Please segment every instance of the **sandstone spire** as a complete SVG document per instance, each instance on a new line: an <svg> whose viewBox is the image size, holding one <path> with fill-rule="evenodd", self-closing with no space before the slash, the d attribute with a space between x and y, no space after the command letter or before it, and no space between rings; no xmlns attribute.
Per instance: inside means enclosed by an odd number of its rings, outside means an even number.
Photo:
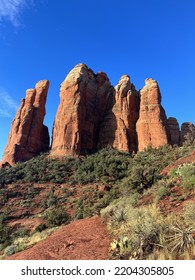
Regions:
<svg viewBox="0 0 195 280"><path fill-rule="evenodd" d="M152 79L146 79L145 86L141 89L140 93L141 97L139 118L137 123L136 128L138 136L138 148L140 151L143 150L149 146L156 147L163 145L168 143L168 136L166 126L166 115L164 110L161 104L161 96L160 91L158 85L156 81Z"/></svg>
<svg viewBox="0 0 195 280"><path fill-rule="evenodd" d="M116 120L117 127L115 135L115 139L113 145L113 147L121 151L137 151L138 144L137 142L136 123L138 119L139 115L139 104L140 100L139 96L139 92L135 90L134 84L131 84L130 77L127 75L123 75L120 79L118 83L115 88L116 93L115 96L115 104L113 108L113 112L115 116Z"/></svg>
<svg viewBox="0 0 195 280"><path fill-rule="evenodd" d="M1 164L1 166L8 164L13 166L16 162L28 160L39 153L48 149L49 147L49 136L48 129L43 123L44 118L45 114L45 106L47 94L49 86L49 81L45 80L37 82L35 89L28 89L26 92L26 98L22 100L20 107L12 123L11 130L9 136L7 145L5 149Z"/></svg>
<svg viewBox="0 0 195 280"><path fill-rule="evenodd" d="M106 74L101 72L95 75L93 71L84 64L77 64L72 70L61 85L60 92L60 102L54 123L52 141L51 156L61 156L69 154L69 155L84 154L93 150L97 147L99 128L101 122L105 114L113 100L113 89Z"/></svg>
<svg viewBox="0 0 195 280"><path fill-rule="evenodd" d="M171 145L179 145L180 143L180 130L178 122L176 118L170 117L167 120L167 126L169 133L169 140Z"/></svg>

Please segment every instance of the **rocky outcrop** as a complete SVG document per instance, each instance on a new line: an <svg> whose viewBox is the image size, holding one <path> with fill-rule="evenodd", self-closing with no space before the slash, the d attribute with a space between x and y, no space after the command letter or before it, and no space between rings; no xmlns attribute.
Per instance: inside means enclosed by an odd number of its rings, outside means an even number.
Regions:
<svg viewBox="0 0 195 280"><path fill-rule="evenodd" d="M128 75L123 75L114 89L106 74L102 72L95 73L84 64L77 64L70 72L66 78L62 83L60 89L60 102L55 119L53 129L50 156L55 157L61 157L67 155L84 155L102 148L109 146L121 151L130 152L142 151L149 146L156 148L162 145L168 144L177 145L182 144L187 140L192 141L195 137L195 126L191 123L183 123L180 132L178 122L174 117L167 120L165 112L161 104L161 93L157 82L152 79L146 79L144 87L139 91L136 90ZM45 105L49 83L48 81L39 81L34 89L26 90L26 98L22 100L21 105L12 124L7 146L6 146L2 162L3 166L7 164L12 165L19 161L24 161L49 148L49 136L47 127L43 125L43 121L45 113Z"/></svg>
<svg viewBox="0 0 195 280"><path fill-rule="evenodd" d="M113 89L106 74L101 72L96 74L84 64L77 64L68 75L65 80L61 85L60 92L60 104L56 116L53 129L51 156L58 156L84 154L94 150L97 147L99 139L98 137L101 124L105 116L106 112L108 112L113 105ZM112 138L114 139L113 134L108 141Z"/></svg>
<svg viewBox="0 0 195 280"><path fill-rule="evenodd" d="M169 140L171 145L180 145L180 130L178 122L176 118L171 117L167 119L167 126L169 133Z"/></svg>
<svg viewBox="0 0 195 280"><path fill-rule="evenodd" d="M5 149L1 164L1 166L7 165L14 165L16 162L28 160L39 153L48 149L49 147L49 136L48 129L43 123L44 118L45 114L45 106L47 94L49 86L49 81L45 80L37 82L35 89L30 89L26 91L26 98L22 100L20 107L16 114L15 118L12 123L11 130L9 136L7 145Z"/></svg>
<svg viewBox="0 0 195 280"><path fill-rule="evenodd" d="M141 97L140 104L140 109L139 118L136 127L138 138L138 146L139 152L150 146L155 148L168 143L168 135L166 125L166 115L164 110L161 104L161 95L159 87L156 81L152 79L146 79L145 86L141 89L140 93Z"/></svg>
<svg viewBox="0 0 195 280"><path fill-rule="evenodd" d="M195 139L195 127L193 123L189 122L184 122L181 126L181 139L180 143L182 146L185 142L192 143Z"/></svg>
<svg viewBox="0 0 195 280"><path fill-rule="evenodd" d="M120 78L118 83L115 88L116 93L115 94L115 104L113 108L113 112L116 118L116 123L117 125L113 147L121 151L137 151L138 141L137 143L136 123L138 119L139 115L139 102L140 104L139 96L139 92L135 88L133 84L131 84L130 77L125 75Z"/></svg>

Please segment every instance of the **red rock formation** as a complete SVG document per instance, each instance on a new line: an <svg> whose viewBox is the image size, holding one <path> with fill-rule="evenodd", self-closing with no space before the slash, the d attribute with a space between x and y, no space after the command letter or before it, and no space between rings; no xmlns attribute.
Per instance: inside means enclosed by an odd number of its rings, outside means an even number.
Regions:
<svg viewBox="0 0 195 280"><path fill-rule="evenodd" d="M140 112L138 121L136 125L136 128L138 136L138 147L139 151L143 150L149 146L156 147L163 145L168 143L168 137L166 129L166 115L164 110L161 105L161 96L160 91L158 85L156 81L152 79L146 79L145 86L141 89L140 93L141 97L140 106Z"/></svg>
<svg viewBox="0 0 195 280"><path fill-rule="evenodd" d="M170 140L169 138L169 140L171 145L179 145L180 143L180 130L179 125L176 119L176 118L171 117L167 119L167 126L169 133Z"/></svg>
<svg viewBox="0 0 195 280"><path fill-rule="evenodd" d="M195 127L193 123L189 122L184 122L181 126L181 145L182 145L187 141L188 143L192 143L195 139Z"/></svg>
<svg viewBox="0 0 195 280"><path fill-rule="evenodd" d="M130 77L124 74L120 79L116 87L115 88L116 92L115 96L116 102L113 108L113 112L116 118L117 127L115 135L115 139L113 145L113 147L121 151L137 151L137 147L138 145L137 140L136 125L139 115L139 92L136 91L134 85L130 81Z"/></svg>
<svg viewBox="0 0 195 280"><path fill-rule="evenodd" d="M44 80L37 83L35 89L30 89L26 91L26 98L22 100L20 107L16 114L14 121L13 119L11 130L9 136L7 145L5 149L1 164L2 167L7 164L14 165L16 162L28 160L42 151L44 151L49 148L49 137L48 128L42 124L43 122L45 114L45 106L47 94L49 86L49 81Z"/></svg>
<svg viewBox="0 0 195 280"><path fill-rule="evenodd" d="M61 85L60 92L60 102L54 124L53 131L51 156L60 156L67 155L84 154L91 151L96 148L98 141L99 127L101 122L113 99L113 89L105 73L99 73L95 75L92 70L88 68L85 64L77 64L68 75L65 80Z"/></svg>

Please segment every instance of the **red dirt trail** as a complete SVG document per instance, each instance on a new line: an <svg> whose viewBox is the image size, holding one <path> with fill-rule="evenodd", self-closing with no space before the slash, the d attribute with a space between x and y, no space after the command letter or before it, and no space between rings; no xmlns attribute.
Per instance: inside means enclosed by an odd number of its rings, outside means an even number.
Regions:
<svg viewBox="0 0 195 280"><path fill-rule="evenodd" d="M19 252L7 258L7 259L12 260L101 260L108 259L110 240L106 227L98 216L94 216L94 217L81 220L75 221L67 225L62 227L46 239L38 243L32 247L21 252Z"/></svg>

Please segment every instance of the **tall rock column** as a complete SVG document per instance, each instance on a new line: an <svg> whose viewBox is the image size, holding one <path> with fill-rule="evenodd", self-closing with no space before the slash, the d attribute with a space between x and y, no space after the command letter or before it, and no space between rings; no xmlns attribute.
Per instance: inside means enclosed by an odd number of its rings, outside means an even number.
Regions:
<svg viewBox="0 0 195 280"><path fill-rule="evenodd" d="M173 145L179 145L180 143L180 130L178 122L176 118L170 117L167 120L167 127L169 132L169 136L170 144Z"/></svg>
<svg viewBox="0 0 195 280"><path fill-rule="evenodd" d="M127 75L123 75L120 79L118 83L115 88L116 93L115 96L116 102L113 108L113 112L116 118L117 127L115 135L115 140L113 144L113 147L121 151L137 151L138 146L136 128L136 123L138 119L139 115L139 102L140 104L139 92L135 90L134 86L130 81L130 77Z"/></svg>
<svg viewBox="0 0 195 280"><path fill-rule="evenodd" d="M54 124L53 131L52 141L51 156L58 157L66 155L75 155L84 154L89 152L96 148L98 140L99 126L112 99L112 88L106 74L101 72L96 75L96 74L84 64L77 64L70 72L62 84L60 90L60 103L57 112Z"/></svg>
<svg viewBox="0 0 195 280"><path fill-rule="evenodd" d="M44 118L45 114L45 107L49 84L49 80L42 80L37 83L34 89L28 89L26 92L26 98L22 99L20 107L12 123L11 130L9 136L7 145L5 149L1 164L2 167L7 164L12 166L17 162L21 161L25 161L31 158L39 153L48 149L49 147L49 134L48 129L43 123Z"/></svg>
<svg viewBox="0 0 195 280"><path fill-rule="evenodd" d="M168 135L166 125L166 115L164 110L161 104L161 96L160 91L158 85L156 81L152 79L146 79L145 86L141 89L140 93L141 97L139 118L137 123L136 128L138 136L138 148L140 152L149 146L156 147L163 145L168 144Z"/></svg>

